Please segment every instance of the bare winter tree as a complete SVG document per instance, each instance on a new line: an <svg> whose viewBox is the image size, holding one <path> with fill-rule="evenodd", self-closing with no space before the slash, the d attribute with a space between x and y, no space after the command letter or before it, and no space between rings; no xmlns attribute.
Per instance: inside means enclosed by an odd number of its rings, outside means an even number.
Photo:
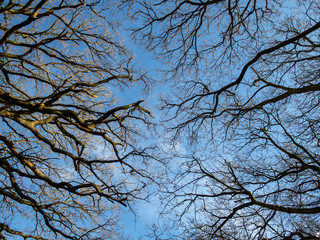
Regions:
<svg viewBox="0 0 320 240"><path fill-rule="evenodd" d="M320 140L319 136L320 122L319 114L320 66L320 6L318 1L249 0L245 1L227 0L211 0L199 1L176 0L172 1L144 1L140 3L140 9L138 13L144 24L136 29L136 37L145 42L149 49L167 58L173 67L170 75L176 87L176 96L164 99L163 106L169 117L171 135L178 144L189 147L181 152L180 157L175 156L169 166L168 176L171 184L166 184L165 195L166 209L169 210L174 224L181 222L184 228L181 237L187 239L319 239L320 221ZM172 214L172 209L176 209L176 215Z"/></svg>
<svg viewBox="0 0 320 240"><path fill-rule="evenodd" d="M143 197L140 193L147 185L147 176L144 168L149 156L142 143L138 141L141 126L146 126L151 113L141 106L142 98L133 103L116 104L116 96L111 92L122 93L118 90L140 82L143 86L147 83L145 77L133 71L130 56L123 47L114 40L117 33L112 10L112 2L60 0L49 1L45 0L1 0L0 5L0 112L1 119L0 142L0 239L100 239L119 239L117 211L120 205L127 206L133 199Z"/></svg>

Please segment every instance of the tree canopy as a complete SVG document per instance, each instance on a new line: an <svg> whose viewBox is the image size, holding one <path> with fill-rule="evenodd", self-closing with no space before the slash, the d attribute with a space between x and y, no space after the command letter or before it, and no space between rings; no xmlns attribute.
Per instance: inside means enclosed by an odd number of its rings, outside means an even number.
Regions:
<svg viewBox="0 0 320 240"><path fill-rule="evenodd" d="M148 155L142 144L137 143L140 133L140 127L148 124L150 112L142 107L143 99L123 105L117 103L112 91L133 86L137 83L147 84L147 79L132 68L130 53L117 40L117 24L112 18L113 2L91 1L40 1L6 0L0 2L0 111L1 121L0 144L0 216L0 239L16 239L20 236L26 239L118 239L117 233L119 226L117 209L120 204L126 206L136 198L143 198L141 191L148 184L144 168Z"/></svg>
<svg viewBox="0 0 320 240"><path fill-rule="evenodd" d="M136 38L144 42L149 49L168 61L172 67L168 74L175 86L175 91L163 99L162 108L166 113L168 130L175 143L185 146L185 150L172 156L168 168L168 183L163 190L166 208L175 225L183 225L182 239L319 239L319 223L320 209L319 172L320 168L319 149L319 50L320 6L318 1L264 1L256 0L240 1L230 0L184 1L170 1L144 1L138 13L143 24L136 29Z"/></svg>
<svg viewBox="0 0 320 240"><path fill-rule="evenodd" d="M0 113L1 119L0 144L0 239L119 239L123 238L119 217L122 206L132 206L135 200L146 199L150 189L156 189L162 201L162 222L153 226L145 239L320 239L320 157L319 116L320 2L313 0L298 1L264 0L140 0L134 1L0 0ZM156 74L146 65L144 69L150 70L148 76L141 71L126 46L131 39L122 40L120 22L126 19L136 21L129 24L134 40L160 60L165 74ZM135 101L121 103L116 100L126 98L126 89L136 86L148 87L149 77L156 79L160 84L154 84L154 93L161 93L161 100L153 95L153 102L159 102L160 111L146 106L142 95L136 94ZM153 139L145 132L156 123L159 135ZM156 112L154 122L151 112Z"/></svg>

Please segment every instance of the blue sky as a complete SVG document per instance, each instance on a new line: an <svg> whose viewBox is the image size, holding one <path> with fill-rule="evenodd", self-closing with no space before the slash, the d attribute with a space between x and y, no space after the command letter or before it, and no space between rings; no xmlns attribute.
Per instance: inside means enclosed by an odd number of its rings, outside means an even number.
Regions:
<svg viewBox="0 0 320 240"><path fill-rule="evenodd" d="M125 18L128 21L122 22L121 29L119 29L120 35L119 37L126 48L130 50L133 57L132 63L135 68L145 72L148 77L150 77L150 89L146 89L142 84L134 84L123 90L123 91L115 89L115 95L118 96L120 105L128 104L140 100L144 100L143 105L146 109L150 110L155 118L150 120L155 123L159 120L158 103L159 105L159 95L165 91L167 91L167 87L163 83L159 81L161 75L160 71L163 67L162 63L155 59L155 57L142 46L138 46L131 38L131 32L124 29L132 27L129 19ZM120 217L124 226L124 234L131 239L137 239L144 236L147 232L147 225L151 225L157 223L160 210L160 202L155 193L150 196L149 201L139 201L132 203L132 208L133 212L128 208L121 207ZM154 189L154 186L150 186L150 189ZM117 14L114 16L118 18ZM125 14L120 12L119 14Z"/></svg>

